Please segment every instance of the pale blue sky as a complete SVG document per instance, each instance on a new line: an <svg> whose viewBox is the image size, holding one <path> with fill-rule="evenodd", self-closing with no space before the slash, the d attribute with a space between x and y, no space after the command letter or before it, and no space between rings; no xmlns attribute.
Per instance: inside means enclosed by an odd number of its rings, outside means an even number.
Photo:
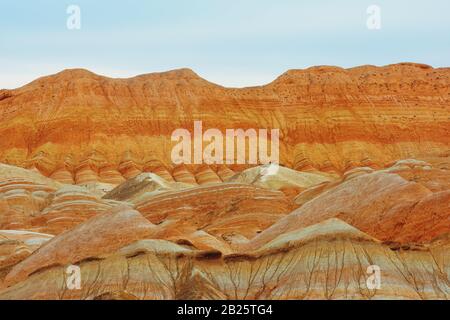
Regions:
<svg viewBox="0 0 450 320"><path fill-rule="evenodd" d="M82 67L107 76L126 77L144 73L188 67L212 82L228 86L246 86L263 84L271 81L286 70L326 64L347 67L365 64L382 65L406 61L426 63L436 67L450 66L450 1L446 0L338 0L276 0L139 0L116 1L62 0L0 0L0 88L13 88L24 84L40 76L57 72L66 68ZM71 31L66 28L67 8L71 3L81 7L81 30ZM367 8L374 3L381 8L382 29L376 31L366 28Z"/></svg>

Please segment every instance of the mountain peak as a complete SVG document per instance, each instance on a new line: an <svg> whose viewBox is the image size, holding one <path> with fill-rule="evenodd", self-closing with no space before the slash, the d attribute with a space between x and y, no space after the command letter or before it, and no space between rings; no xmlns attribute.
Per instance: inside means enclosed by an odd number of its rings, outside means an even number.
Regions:
<svg viewBox="0 0 450 320"><path fill-rule="evenodd" d="M86 69L80 68L74 68L70 69L66 69L53 75L59 79L70 78L68 79L83 78L93 78L100 77L99 75Z"/></svg>
<svg viewBox="0 0 450 320"><path fill-rule="evenodd" d="M155 78L171 80L199 80L206 81L206 80L202 78L190 68L179 68L181 69L177 69L161 72L149 73L136 76L134 79L147 78L151 79Z"/></svg>

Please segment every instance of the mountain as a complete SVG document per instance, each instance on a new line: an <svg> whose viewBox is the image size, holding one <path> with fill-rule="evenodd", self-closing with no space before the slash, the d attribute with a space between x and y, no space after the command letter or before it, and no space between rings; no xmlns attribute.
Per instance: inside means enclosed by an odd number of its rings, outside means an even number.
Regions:
<svg viewBox="0 0 450 320"><path fill-rule="evenodd" d="M448 269L448 241L436 247L433 243L428 247L396 251L337 219L331 219L305 229L287 234L255 252L246 254L230 254L222 256L220 252L187 247L164 240L142 240L126 245L128 241L139 238L139 234L131 235L124 230L110 228L123 213L117 212L112 215L113 222L105 221L103 225L97 223L102 217L86 223L66 234L50 240L43 248L13 268L6 279L12 285L0 293L0 299L99 299L106 297L123 299L284 299L449 299L448 284L440 272ZM78 264L83 276L80 290L69 290L65 288L65 266L68 262ZM383 273L382 286L373 290L366 285L367 267L377 265ZM111 230L105 236L103 246L90 242L92 236L87 231L100 231ZM145 225L135 213L130 213L133 217L128 226L136 222L142 230L147 229L152 232L153 227ZM124 247L116 251L109 240L119 236ZM80 241L84 246L75 246L74 240L84 234L89 237ZM29 277L17 284L28 273ZM103 230L96 229L103 226Z"/></svg>
<svg viewBox="0 0 450 320"><path fill-rule="evenodd" d="M175 129L182 128L193 130L194 120L202 120L204 128L232 129L243 128L280 128L280 163L286 167L297 170L317 169L321 171L342 173L352 168L361 166L380 167L400 159L447 155L450 133L449 103L450 99L450 68L434 68L419 64L403 63L384 67L364 66L347 69L323 66L300 70L290 70L266 86L237 89L225 88L206 81L188 69L143 75L127 79L115 79L104 77L82 69L65 70L57 74L41 78L23 87L13 90L3 90L0 94L0 135L0 162L36 169L63 182L72 181L79 184L88 181L109 182L132 177L143 171L152 171L156 166L171 172L175 169L170 159L172 146L170 136ZM190 169L194 175L199 168L195 167Z"/></svg>
<svg viewBox="0 0 450 320"><path fill-rule="evenodd" d="M37 80L21 88L0 91L0 203L0 300L19 299L347 299L450 299L450 69L403 63L383 67L365 66L348 69L325 66L287 72L266 86L238 89L225 88L209 82L187 69L144 75L126 79L110 79L82 69L69 70ZM202 120L204 129L280 129L280 163L246 165L224 164L173 165L170 158L172 131L179 128L193 129L194 121ZM76 270L80 270L79 287L71 288L67 281ZM381 286L369 286L377 269Z"/></svg>
<svg viewBox="0 0 450 320"><path fill-rule="evenodd" d="M381 170L358 168L332 181L306 180L309 184L295 199L267 185L258 186L244 179L201 186L172 184L153 174L142 174L121 184L101 198L84 186L61 185L30 170L11 167L0 189L1 210L0 233L0 299L412 299L449 299L450 293L447 279L450 275L449 244L450 222L450 170L437 168L421 161L405 160ZM81 269L81 286L79 290L70 290L65 285L67 269L71 264ZM367 287L368 270L372 265L381 269L381 286L378 290ZM282 179L289 168L275 178L277 188L292 184L291 180ZM302 172L295 172L289 177L298 183L306 183ZM249 177L250 170L241 177Z"/></svg>

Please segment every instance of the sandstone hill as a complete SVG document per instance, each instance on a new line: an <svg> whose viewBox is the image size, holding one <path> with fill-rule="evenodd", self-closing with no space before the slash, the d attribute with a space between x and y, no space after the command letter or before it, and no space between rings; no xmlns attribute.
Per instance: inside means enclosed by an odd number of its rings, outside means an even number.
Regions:
<svg viewBox="0 0 450 320"><path fill-rule="evenodd" d="M11 170L0 191L2 207L0 239L0 299L386 299L449 299L450 249L449 245L450 223L449 170L434 168L430 163L408 160L380 170L357 168L332 181L317 180L293 198L278 190L254 185L245 181L196 186L171 187L172 183L152 174L143 175L125 182L102 198L91 194L86 186L60 185L32 171L25 175L26 169ZM374 264L382 269L382 287L373 291L367 287L367 268ZM66 287L67 269L71 264L81 268L81 290L71 290ZM292 175L303 184L301 172ZM429 178L438 176L430 188ZM420 179L408 179L415 172ZM12 175L22 177L19 184ZM48 185L36 183L45 179Z"/></svg>
<svg viewBox="0 0 450 320"><path fill-rule="evenodd" d="M128 79L112 79L77 69L42 78L16 90L0 90L0 206L0 299L450 299L450 69L405 63L383 67L365 66L354 68L320 67L288 71L266 86L238 89L225 88L209 82L187 69L139 76ZM205 128L280 128L280 165L172 165L170 158L172 130L179 128L192 128L194 120L202 120ZM80 269L80 288L70 288L67 284L73 266ZM372 267L380 268L380 287L372 288L367 285Z"/></svg>
<svg viewBox="0 0 450 320"><path fill-rule="evenodd" d="M225 88L206 81L188 69L143 75L127 79L112 79L81 69L66 70L57 74L41 78L21 88L0 91L0 136L0 162L39 170L43 174L62 182L82 184L89 182L118 183L143 171L171 175L177 182L202 182L201 174L206 168L188 168L187 174L182 174L170 162L171 134L178 127L192 130L194 120L202 120L204 128L232 129L237 128L280 128L280 164L295 170L317 169L323 172L340 173L361 166L380 167L400 159L449 155L450 120L449 113L450 89L450 68L435 69L425 65L404 63L384 67L364 66L348 69L324 66L300 70L290 70L266 86L238 89ZM214 168L209 173L221 182L231 168Z"/></svg>

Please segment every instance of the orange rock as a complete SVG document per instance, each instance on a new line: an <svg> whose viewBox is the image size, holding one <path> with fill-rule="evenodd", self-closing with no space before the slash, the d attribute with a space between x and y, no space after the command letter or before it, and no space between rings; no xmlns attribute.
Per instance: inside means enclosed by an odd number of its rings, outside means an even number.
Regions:
<svg viewBox="0 0 450 320"><path fill-rule="evenodd" d="M230 168L225 165L219 165L217 169L217 175L223 180L221 181L225 181L231 178L235 173L235 172L230 169Z"/></svg>
<svg viewBox="0 0 450 320"><path fill-rule="evenodd" d="M50 200L51 195L56 189L46 185L42 185L28 180L14 179L10 179L6 181L0 182L0 207L1 211L0 218L0 230L25 230L31 228L31 222L37 214L46 207Z"/></svg>
<svg viewBox="0 0 450 320"><path fill-rule="evenodd" d="M74 155L75 167L81 164L94 151L109 165L119 166L116 161L128 153L139 159L147 158L150 154L163 163L171 164L170 154L173 146L170 137L173 130L180 128L191 129L194 120L202 120L204 128L217 128L222 131L229 128L281 128L280 160L285 166L299 170L318 168L331 172L342 172L357 165L382 167L392 161L405 158L420 158L439 155L450 142L449 108L450 72L448 68L435 69L421 65L404 63L382 67L366 66L348 69L333 67L316 67L303 70L290 70L266 86L238 89L228 89L208 82L187 69L144 75L128 79L113 79L100 76L85 70L67 70L51 76L41 78L19 89L2 91L0 103L0 134L3 138L0 142L0 161L18 165L34 166L45 175L51 174L67 155ZM91 179L90 173L85 173L81 180Z"/></svg>
<svg viewBox="0 0 450 320"><path fill-rule="evenodd" d="M28 168L0 164L0 230L0 257L0 299L393 299L448 299L450 214L450 69L416 64L399 64L383 67L365 66L348 69L324 66L287 72L266 86L238 89L228 89L208 82L187 69L144 75L128 79L110 79L78 68L39 79L21 88L0 92L0 161ZM201 165L174 165L170 158L172 146L171 133L178 128L191 129L193 122L202 120L204 129L280 128L280 167L239 164ZM82 289L70 290L65 289L66 266L74 263L82 270ZM382 270L382 288L370 291L366 286L367 267L377 264Z"/></svg>
<svg viewBox="0 0 450 320"><path fill-rule="evenodd" d="M50 200L48 200L45 207L40 212L35 213L30 223L33 228L37 231L56 235L73 228L79 224L97 215L109 210L118 204L106 201L108 200L103 200L86 189L75 186L66 186L53 193Z"/></svg>
<svg viewBox="0 0 450 320"><path fill-rule="evenodd" d="M446 287L448 238L443 238L433 243L429 247L401 248L395 249L374 239L361 231L337 219L331 219L318 224L281 235L269 243L252 252L243 254L222 254L215 250L198 250L195 246L214 246L217 242L201 233L178 240L179 244L160 240L140 240L98 257L98 252L92 252L89 259L82 260L77 263L81 270L82 282L79 290L69 290L65 287L66 265L55 265L42 268L21 282L0 292L0 299L225 299L237 300L302 299L446 299L448 294ZM58 252L59 246L69 244L69 239L61 237L54 239L21 263L29 271L47 264L42 258L52 252ZM366 281L368 267L377 265L381 271L381 287L369 288ZM14 267L7 278L17 275ZM104 231L96 229L98 236L105 236Z"/></svg>
<svg viewBox="0 0 450 320"><path fill-rule="evenodd" d="M172 174L173 177L175 181L179 182L193 185L197 185L197 182L194 175L193 174L185 165L180 165L173 169Z"/></svg>
<svg viewBox="0 0 450 320"><path fill-rule="evenodd" d="M305 203L298 209L279 221L252 240L250 247L256 247L286 232L320 222L330 218L336 217L381 240L388 240L395 237L401 224L404 223L405 216L401 214L399 209L405 206L413 206L418 200L429 196L432 192L419 184L407 181L395 174L376 172L357 176L332 187ZM415 230L419 234L424 234L424 230Z"/></svg>
<svg viewBox="0 0 450 320"><path fill-rule="evenodd" d="M133 178L142 173L142 171L138 165L133 161L132 160L128 160L128 161L121 162L119 165L119 171L121 172L125 179L128 179Z"/></svg>
<svg viewBox="0 0 450 320"><path fill-rule="evenodd" d="M75 183L72 173L64 167L57 169L49 176L50 178L62 183L69 184L73 184Z"/></svg>
<svg viewBox="0 0 450 320"><path fill-rule="evenodd" d="M3 289L3 280L6 275L5 271L31 255L36 250L45 243L50 240L53 236L51 235L37 233L25 231L9 230L2 230L0 233L0 289Z"/></svg>
<svg viewBox="0 0 450 320"><path fill-rule="evenodd" d="M100 169L99 174L99 181L104 183L108 183L112 184L117 185L125 181L126 180L119 171L115 169L113 165L109 165Z"/></svg>
<svg viewBox="0 0 450 320"><path fill-rule="evenodd" d="M226 183L218 185L209 185L176 191L172 191L146 198L136 204L136 209L153 223L158 224L168 220L177 221L173 228L183 228L189 225L193 230L203 229L211 234L220 236L225 233L234 231L251 238L269 226L292 210L294 206L282 192L264 189L248 185L232 183Z"/></svg>
<svg viewBox="0 0 450 320"><path fill-rule="evenodd" d="M145 219L137 212L126 207L120 207L112 211L99 215L67 232L54 238L29 257L15 266L5 278L5 284L10 285L25 279L36 270L58 264L62 265L79 263L85 259L99 257L103 254L111 253L120 248L137 240L150 237L155 233L157 228Z"/></svg>
<svg viewBox="0 0 450 320"><path fill-rule="evenodd" d="M80 185L98 182L99 178L97 173L97 169L90 161L86 161L80 165L76 168L75 179L76 184Z"/></svg>
<svg viewBox="0 0 450 320"><path fill-rule="evenodd" d="M144 167L144 171L153 173L159 176L169 182L175 182L175 181L167 168L163 165L157 160L150 160L152 161L148 161Z"/></svg>
<svg viewBox="0 0 450 320"><path fill-rule="evenodd" d="M392 223L398 222L400 225L395 235L388 240L403 243L418 243L429 242L440 236L450 233L450 190L447 190L429 195L417 202L412 206L405 206L402 211L403 216L398 217L396 220L388 223Z"/></svg>
<svg viewBox="0 0 450 320"><path fill-rule="evenodd" d="M199 185L211 184L215 184L223 182L222 181L218 175L207 165L204 165L199 167L195 175L196 180Z"/></svg>

